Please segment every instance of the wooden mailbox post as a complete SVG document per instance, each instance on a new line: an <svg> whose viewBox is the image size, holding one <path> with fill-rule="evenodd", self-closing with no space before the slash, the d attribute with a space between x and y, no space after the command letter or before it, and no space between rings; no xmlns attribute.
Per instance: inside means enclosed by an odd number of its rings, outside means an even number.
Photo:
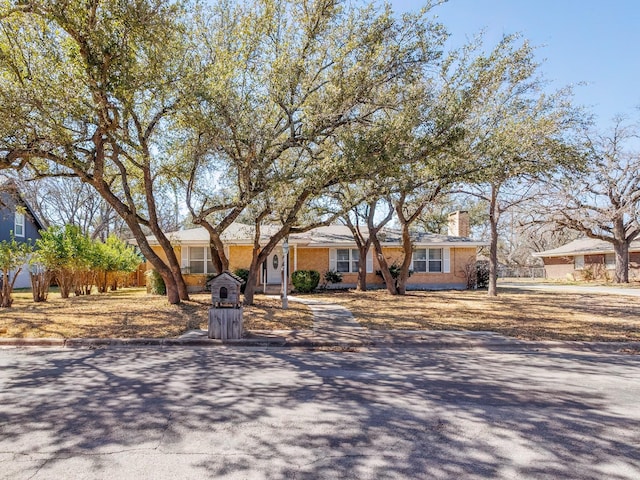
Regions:
<svg viewBox="0 0 640 480"><path fill-rule="evenodd" d="M226 270L210 280L206 285L210 287L212 306L209 310L208 334L209 338L222 339L241 339L243 331L243 310L240 301L240 288L244 281Z"/></svg>

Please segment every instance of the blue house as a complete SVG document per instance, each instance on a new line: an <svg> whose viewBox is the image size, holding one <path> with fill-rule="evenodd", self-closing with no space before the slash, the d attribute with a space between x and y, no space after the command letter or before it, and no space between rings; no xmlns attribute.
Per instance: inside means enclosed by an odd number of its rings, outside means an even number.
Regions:
<svg viewBox="0 0 640 480"><path fill-rule="evenodd" d="M25 242L34 243L40 236L39 231L45 227L20 193L16 183L11 179L0 179L0 241L6 240L9 241L13 237L19 242ZM14 288L25 288L31 286L28 270L25 265L17 278Z"/></svg>

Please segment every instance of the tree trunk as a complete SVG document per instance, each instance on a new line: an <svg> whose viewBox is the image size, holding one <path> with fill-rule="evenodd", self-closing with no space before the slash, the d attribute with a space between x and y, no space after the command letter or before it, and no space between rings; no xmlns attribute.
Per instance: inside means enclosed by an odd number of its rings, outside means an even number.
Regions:
<svg viewBox="0 0 640 480"><path fill-rule="evenodd" d="M153 267L161 276L165 283L167 299L170 304L179 304L181 299L176 278L176 276L169 267L154 251L149 244L145 233L142 229L136 214L113 193L106 182L99 177L92 179L83 179L92 185L125 222L130 229L143 256L151 263ZM180 278L186 293L186 286L172 247L169 253L165 248L164 251L169 257L173 257L177 266L177 277Z"/></svg>
<svg viewBox="0 0 640 480"><path fill-rule="evenodd" d="M252 262L249 269L249 273L247 281L245 285L244 296L244 305L252 305L254 300L255 289L257 285L258 281L259 268L257 268L261 265L257 261L258 256L253 256Z"/></svg>
<svg viewBox="0 0 640 480"><path fill-rule="evenodd" d="M359 253L358 276L356 288L357 291L367 291L367 277L366 279L367 271L366 266L368 252L370 248L371 244L370 238L366 243L358 247Z"/></svg>
<svg viewBox="0 0 640 480"><path fill-rule="evenodd" d="M497 253L498 239L498 230L499 212L497 204L497 196L499 187L492 183L491 190L491 196L489 209L490 231L489 274L488 296L497 296L497 271L498 257Z"/></svg>
<svg viewBox="0 0 640 480"><path fill-rule="evenodd" d="M206 229L208 230L210 239L209 243L212 260L218 274L224 271L229 271L229 260L224 251L224 245L218 233L213 228L209 229L208 224L204 223Z"/></svg>
<svg viewBox="0 0 640 480"><path fill-rule="evenodd" d="M376 253L381 272L387 288L390 294L394 295L398 294L395 281L392 276L390 272L389 267L382 251L381 245L377 237L373 236L372 239Z"/></svg>
<svg viewBox="0 0 640 480"><path fill-rule="evenodd" d="M58 285L60 289L61 298L65 299L69 297L74 281L72 272L65 270L61 270L56 273L56 278Z"/></svg>
<svg viewBox="0 0 640 480"><path fill-rule="evenodd" d="M49 285L51 281L51 273L43 268L38 268L38 271L30 272L30 276L32 288L32 294L34 302L44 302L47 300L49 288Z"/></svg>
<svg viewBox="0 0 640 480"><path fill-rule="evenodd" d="M614 283L629 283L629 245L627 241L613 243L615 256L615 266Z"/></svg>
<svg viewBox="0 0 640 480"><path fill-rule="evenodd" d="M402 236L403 258L397 283L398 295L406 295L406 286L409 275L409 270L411 265L413 249L413 245L411 239L409 229L409 225L403 222L402 229Z"/></svg>
<svg viewBox="0 0 640 480"><path fill-rule="evenodd" d="M10 278L10 270L4 270L0 279L0 307L5 308L11 307L13 300L11 295L12 291L12 282Z"/></svg>

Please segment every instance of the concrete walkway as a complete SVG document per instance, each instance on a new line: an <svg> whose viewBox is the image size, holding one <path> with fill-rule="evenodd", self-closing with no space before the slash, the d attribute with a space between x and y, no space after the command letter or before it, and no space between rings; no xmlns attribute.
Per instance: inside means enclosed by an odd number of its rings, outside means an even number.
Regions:
<svg viewBox="0 0 640 480"><path fill-rule="evenodd" d="M289 296L289 302L296 302L308 305L313 315L313 326L311 330L304 330L290 331L286 330L264 331L250 331L247 340L257 342L264 341L272 344L280 342L289 345L312 346L358 346L371 344L371 338L370 331L362 327L354 318L349 310L339 305L305 297ZM208 341L206 330L192 330L181 336L180 340L197 340ZM268 297L280 300L280 295L269 295Z"/></svg>
<svg viewBox="0 0 640 480"><path fill-rule="evenodd" d="M522 290L530 290L545 291L563 293L601 294L614 295L631 296L640 297L640 289L632 287L625 288L605 286L591 286L552 284L548 284L529 282L498 282L498 287L511 288Z"/></svg>
<svg viewBox="0 0 640 480"><path fill-rule="evenodd" d="M288 300L308 305L313 314L313 334L316 339L325 341L328 340L334 340L342 342L352 342L354 341L368 343L370 339L368 330L362 327L354 318L350 311L342 306L318 300L301 297L290 296Z"/></svg>

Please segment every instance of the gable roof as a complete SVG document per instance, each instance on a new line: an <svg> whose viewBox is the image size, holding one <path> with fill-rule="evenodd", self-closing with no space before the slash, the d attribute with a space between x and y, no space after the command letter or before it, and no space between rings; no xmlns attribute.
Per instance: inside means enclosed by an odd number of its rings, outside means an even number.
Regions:
<svg viewBox="0 0 640 480"><path fill-rule="evenodd" d="M612 243L601 240L586 238L581 238L557 248L531 254L535 257L556 257L582 255L597 254L603 254L614 253L614 251ZM640 239L631 242L629 251L636 251L634 252L640 251Z"/></svg>
<svg viewBox="0 0 640 480"><path fill-rule="evenodd" d="M227 277L229 278L240 286L246 282L243 279L229 271L226 270L216 275L210 279L206 282L206 286L210 286L214 283L219 280L223 277Z"/></svg>
<svg viewBox="0 0 640 480"><path fill-rule="evenodd" d="M331 225L316 228L307 232L289 235L289 244L307 247L353 247L355 243L352 233L346 225ZM419 247L442 246L474 247L487 245L487 242L479 241L464 237L456 237L422 232L413 235L414 244ZM252 245L255 232L255 226L238 223L234 223L221 235L221 240L228 245ZM204 227L196 228L172 232L166 235L173 245L204 245L209 243L209 235ZM401 246L401 231L394 229L385 229L380 233L381 243L385 246ZM266 243L280 228L276 225L263 225L260 230L262 242ZM146 237L151 245L156 245L157 241L154 236ZM362 230L366 234L367 228Z"/></svg>
<svg viewBox="0 0 640 480"><path fill-rule="evenodd" d="M15 202L15 203L25 207L34 223L37 230L42 230L46 228L46 223L41 220L34 210L26 200L20 191L18 186L14 179L7 177L0 177L0 209L13 207L14 206L5 205L1 196L3 194L10 196Z"/></svg>

